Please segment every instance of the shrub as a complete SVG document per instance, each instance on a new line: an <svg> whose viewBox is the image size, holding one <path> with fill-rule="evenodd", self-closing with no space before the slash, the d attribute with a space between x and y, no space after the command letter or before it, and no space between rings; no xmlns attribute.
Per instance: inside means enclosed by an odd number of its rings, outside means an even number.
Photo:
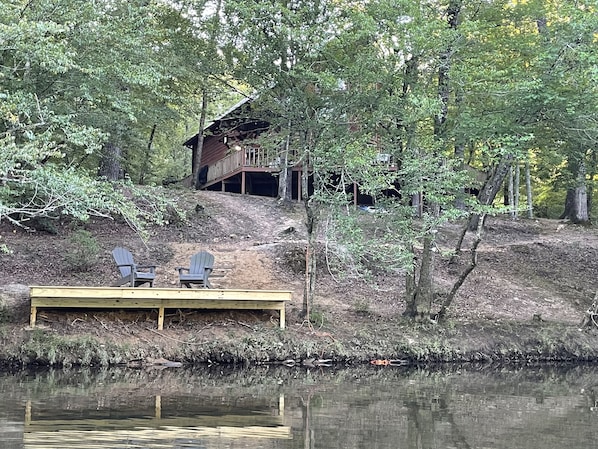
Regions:
<svg viewBox="0 0 598 449"><path fill-rule="evenodd" d="M70 239L71 247L64 257L67 264L72 271L84 272L89 270L97 264L100 248L96 240L89 231L81 229L74 232Z"/></svg>

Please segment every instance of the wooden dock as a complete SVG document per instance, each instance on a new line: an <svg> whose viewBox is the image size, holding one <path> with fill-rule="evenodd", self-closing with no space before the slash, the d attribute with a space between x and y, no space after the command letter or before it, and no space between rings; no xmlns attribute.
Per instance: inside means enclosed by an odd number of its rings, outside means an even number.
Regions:
<svg viewBox="0 0 598 449"><path fill-rule="evenodd" d="M281 330L285 328L285 303L291 299L292 291L279 290L206 289L171 288L89 287L55 286L31 286L30 291L31 306L30 323L31 327L35 326L38 308L66 308L121 309L158 309L158 331L163 329L165 309L212 309L257 310L275 310L279 312Z"/></svg>

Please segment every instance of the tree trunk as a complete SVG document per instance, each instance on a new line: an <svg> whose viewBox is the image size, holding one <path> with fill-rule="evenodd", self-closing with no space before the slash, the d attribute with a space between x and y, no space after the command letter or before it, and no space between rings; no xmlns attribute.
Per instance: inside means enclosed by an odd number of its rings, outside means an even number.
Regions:
<svg viewBox="0 0 598 449"><path fill-rule="evenodd" d="M585 187L581 187L571 188L567 190L564 213L559 217L562 219L568 219L577 224L587 223L589 219L587 205L587 193Z"/></svg>
<svg viewBox="0 0 598 449"><path fill-rule="evenodd" d="M520 182L521 172L519 163L516 163L515 168L514 191L514 217L517 218L519 217L520 191Z"/></svg>
<svg viewBox="0 0 598 449"><path fill-rule="evenodd" d="M483 205L491 205L500 189L507 174L513 158L512 155L505 155L493 171L492 174L478 195L478 201ZM470 231L475 231L477 228L479 219L479 215L473 215L470 219L468 229Z"/></svg>
<svg viewBox="0 0 598 449"><path fill-rule="evenodd" d="M199 175L201 167L201 162L204 138L204 131L207 113L208 99L207 94L207 90L204 88L202 92L202 103L198 128L198 138L192 152L192 176L194 188L197 190L201 187L199 180Z"/></svg>
<svg viewBox="0 0 598 449"><path fill-rule="evenodd" d="M432 278L434 259L434 254L432 246L433 242L433 236L427 235L424 239L419 276L414 298L415 320L422 322L430 317L433 295L433 282Z"/></svg>
<svg viewBox="0 0 598 449"><path fill-rule="evenodd" d="M445 124L447 119L449 106L450 84L450 80L449 76L452 63L451 59L453 51L452 44L449 43L440 56L440 64L438 70L438 95L440 102L440 113L434 116L434 135L438 138L442 138L446 135ZM450 0L447 10L447 20L449 27L453 31L457 29L459 20L459 16L462 0Z"/></svg>
<svg viewBox="0 0 598 449"><path fill-rule="evenodd" d="M416 193L411 196L411 204L413 211L414 216L421 218L423 215L423 207L422 194L420 193Z"/></svg>
<svg viewBox="0 0 598 449"><path fill-rule="evenodd" d="M560 218L563 219L567 219L576 224L585 224L589 222L588 201L585 176L586 178L586 173L585 164L581 163L578 169L577 184L574 188L568 188L565 203L565 209Z"/></svg>
<svg viewBox="0 0 598 449"><path fill-rule="evenodd" d="M529 161L526 161L525 168L526 189L527 199L527 215L530 220L534 217L533 212L533 199L532 195L531 176L531 172L530 165Z"/></svg>
<svg viewBox="0 0 598 449"><path fill-rule="evenodd" d="M281 153L278 192L278 197L284 205L290 204L292 200L292 167L289 167L288 157L289 157L291 134L290 136L291 128L289 123L289 133L287 137L283 151Z"/></svg>
<svg viewBox="0 0 598 449"><path fill-rule="evenodd" d="M483 226L486 216L483 214L478 221L478 224L476 232L476 236L470 250L470 261L467 267L463 271L444 300L438 315L438 319L441 320L445 318L448 310L454 299L458 291L477 264L477 249L482 239Z"/></svg>
<svg viewBox="0 0 598 449"><path fill-rule="evenodd" d="M151 164L151 155L152 147L156 129L158 124L154 124L151 130L149 139L147 147L147 151L145 156L143 159L142 164L140 169L139 180L139 184L144 185L146 181L145 177L146 177L148 171Z"/></svg>
<svg viewBox="0 0 598 449"><path fill-rule="evenodd" d="M593 202L594 192L594 183L590 182L587 188L587 201L588 217L590 221L594 218L591 214ZM591 168L588 173L589 180L595 180L598 168L598 164L597 157L598 159L597 151L593 151L590 158L591 162Z"/></svg>
<svg viewBox="0 0 598 449"><path fill-rule="evenodd" d="M460 169L463 170L465 169L465 145L462 143L456 143L454 153L455 159L460 162ZM455 207L460 210L465 210L466 208L465 199L466 191L464 187L460 188L460 193L455 200Z"/></svg>
<svg viewBox="0 0 598 449"><path fill-rule="evenodd" d="M509 208L511 218L515 218L514 195L514 174L513 165L509 166L508 179L508 201L507 201Z"/></svg>
<svg viewBox="0 0 598 449"><path fill-rule="evenodd" d="M406 308L403 315L413 318L416 314L415 299L416 289L416 285L417 265L413 246L410 247L411 254L413 254L412 270L407 270L405 277L405 298Z"/></svg>
<svg viewBox="0 0 598 449"><path fill-rule="evenodd" d="M104 177L109 181L116 181L123 178L123 171L121 165L122 153L121 148L110 142L108 142L103 147L102 156L99 171L99 176Z"/></svg>
<svg viewBox="0 0 598 449"><path fill-rule="evenodd" d="M302 198L305 206L306 212L307 240L305 282L302 314L309 320L315 296L316 282L316 248L317 209L313 199L310 199L308 188L309 172L309 149L308 154L304 157L302 171ZM306 146L311 149L309 136L307 139Z"/></svg>
<svg viewBox="0 0 598 449"><path fill-rule="evenodd" d="M310 319L315 296L316 280L316 272L317 266L316 257L317 253L316 242L316 212L313 205L308 199L305 203L305 205L307 216L307 234L306 263L305 282L303 306L302 313L309 322Z"/></svg>

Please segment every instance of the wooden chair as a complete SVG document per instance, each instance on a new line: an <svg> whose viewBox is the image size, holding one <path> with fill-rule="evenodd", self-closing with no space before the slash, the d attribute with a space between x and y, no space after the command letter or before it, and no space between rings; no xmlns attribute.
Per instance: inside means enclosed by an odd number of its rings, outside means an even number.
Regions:
<svg viewBox="0 0 598 449"><path fill-rule="evenodd" d="M192 256L189 267L177 267L179 274L179 287L185 286L191 289L193 284L196 284L205 288L213 288L208 278L213 270L214 260L214 256L210 253L205 251L201 251Z"/></svg>
<svg viewBox="0 0 598 449"><path fill-rule="evenodd" d="M137 287L147 283L149 283L150 288L154 286L155 274L156 265L139 265L135 264L133 257L130 251L121 247L117 247L112 252L113 257L121 274L121 278L111 285L113 287L121 286L128 283L130 287Z"/></svg>

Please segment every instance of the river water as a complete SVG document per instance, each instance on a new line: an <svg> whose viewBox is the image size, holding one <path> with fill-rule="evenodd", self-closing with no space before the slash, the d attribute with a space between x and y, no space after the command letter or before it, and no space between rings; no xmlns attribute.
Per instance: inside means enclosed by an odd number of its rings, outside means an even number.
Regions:
<svg viewBox="0 0 598 449"><path fill-rule="evenodd" d="M509 366L419 368L365 366L348 369L289 367L261 367L249 369L198 368L75 370L24 371L0 374L0 449L99 448L106 449L139 448L274 448L330 449L377 448L423 449L440 448L518 449L598 448L598 367L586 366L520 368Z"/></svg>

